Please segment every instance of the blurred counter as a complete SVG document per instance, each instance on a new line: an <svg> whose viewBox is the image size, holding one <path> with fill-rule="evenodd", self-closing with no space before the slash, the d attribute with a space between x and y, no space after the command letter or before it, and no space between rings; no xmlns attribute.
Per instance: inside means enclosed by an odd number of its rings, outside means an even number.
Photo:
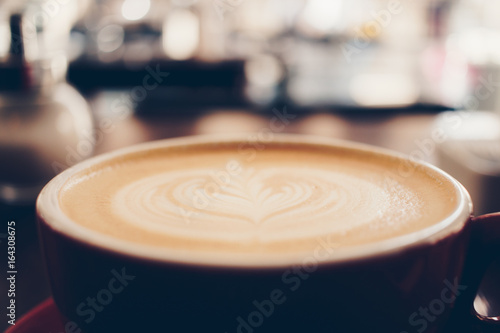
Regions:
<svg viewBox="0 0 500 333"><path fill-rule="evenodd" d="M95 112L96 133L95 154L99 154L129 145L147 141L190 135L241 133L257 134L261 132L288 133L323 136L366 143L396 150L408 154L419 148L415 141L429 137L436 114L412 112L408 114L386 113L363 114L357 113L349 115L318 110L314 112L294 110L284 105L260 112L244 109L217 109L186 113L173 111L161 112L156 116L141 116L133 115L130 102L125 101L126 94L120 92L99 94L91 103ZM270 121L274 118L278 118L278 125ZM431 154L424 160L432 160Z"/></svg>

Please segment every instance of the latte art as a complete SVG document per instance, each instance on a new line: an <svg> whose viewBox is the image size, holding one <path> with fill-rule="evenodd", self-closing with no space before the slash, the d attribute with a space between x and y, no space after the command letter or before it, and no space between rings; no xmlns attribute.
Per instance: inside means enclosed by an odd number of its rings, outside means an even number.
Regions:
<svg viewBox="0 0 500 333"><path fill-rule="evenodd" d="M338 250L409 234L429 227L449 216L457 204L453 185L430 169L402 175L398 168L403 160L397 158L339 147L296 143L283 145L270 143L251 157L241 153L239 142L222 144L200 144L177 149L168 147L109 159L71 177L60 192L60 201L63 212L78 224L101 234L132 243L162 248L178 255L231 256L237 253L256 262L263 256L311 253L322 241L334 242Z"/></svg>
<svg viewBox="0 0 500 333"><path fill-rule="evenodd" d="M127 223L137 228L182 237L193 237L192 229L196 227L195 237L228 242L255 241L270 242L303 237L318 237L331 233L340 233L356 227L368 226L371 221L384 215L391 206L391 194L386 190L365 180L344 174L319 170L312 174L309 169L293 168L281 169L277 168L259 169L250 168L239 175L232 177L227 184L223 184L217 192L207 193L205 185L211 182L208 169L201 169L179 172L163 173L141 179L120 189L112 200L114 213ZM414 206L418 200L410 193L403 203L409 207Z"/></svg>

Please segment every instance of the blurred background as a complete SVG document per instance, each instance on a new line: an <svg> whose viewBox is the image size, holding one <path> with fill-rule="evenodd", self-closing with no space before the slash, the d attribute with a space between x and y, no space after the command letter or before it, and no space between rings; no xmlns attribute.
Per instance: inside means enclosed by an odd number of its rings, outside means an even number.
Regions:
<svg viewBox="0 0 500 333"><path fill-rule="evenodd" d="M33 215L35 198L42 186L60 171L88 157L140 142L171 137L215 133L248 133L249 137L265 136L268 132L309 134L364 142L409 154L412 159L428 161L448 171L466 186L474 200L476 215L500 210L500 2L483 0L65 0L0 1L0 237L2 253L6 252L7 221L16 220L20 272L18 276L18 316L49 296L38 246ZM2 295L6 287L3 278L0 284Z"/></svg>

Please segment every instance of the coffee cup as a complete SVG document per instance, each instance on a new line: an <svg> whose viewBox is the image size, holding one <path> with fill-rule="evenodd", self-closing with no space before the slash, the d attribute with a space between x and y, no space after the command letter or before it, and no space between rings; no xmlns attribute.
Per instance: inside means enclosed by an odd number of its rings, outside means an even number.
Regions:
<svg viewBox="0 0 500 333"><path fill-rule="evenodd" d="M487 318L471 313L472 302L484 271L500 247L500 214L472 217L472 202L465 188L449 175L433 166L387 150L355 143L305 136L269 135L259 138L203 136L172 139L142 144L95 157L64 171L47 184L37 199L39 233L54 301L66 321L64 325L69 332L135 332L140 331L256 333L265 332L442 332L451 321L457 324L461 319L495 322L495 318Z"/></svg>

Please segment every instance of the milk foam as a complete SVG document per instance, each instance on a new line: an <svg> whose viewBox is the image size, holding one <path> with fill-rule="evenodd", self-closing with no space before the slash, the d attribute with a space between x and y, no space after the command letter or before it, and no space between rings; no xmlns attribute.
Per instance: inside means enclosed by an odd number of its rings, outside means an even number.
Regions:
<svg viewBox="0 0 500 333"><path fill-rule="evenodd" d="M250 159L233 147L187 150L171 152L167 150L110 162L69 180L60 198L64 212L77 222L91 229L133 242L185 251L263 253L270 252L309 251L318 245L318 239L334 238L339 247L372 242L413 232L434 224L448 215L454 208L453 196L448 200L441 199L451 191L451 185L426 172L417 172L410 177L401 177L397 171L398 163L367 153L355 153L334 149L330 151L309 150L306 144L290 148L268 147ZM237 164L237 168L227 171L229 163Z"/></svg>
<svg viewBox="0 0 500 333"><path fill-rule="evenodd" d="M264 169L250 168L221 185L216 193L206 192L204 187L214 181L208 176L212 170L203 168L199 169L158 174L138 180L120 189L114 196L112 202L114 214L123 221L137 228L182 237L193 237L228 242L241 242L250 241L271 242L304 237L318 237L331 233L341 233L357 227L368 226L373 220L384 216L391 207L391 192L365 180L341 173L317 170L313 173L307 168L290 167L283 169L273 167ZM419 205L419 199L409 192L405 204ZM197 213L188 217L189 212ZM197 234L192 234L195 227Z"/></svg>

